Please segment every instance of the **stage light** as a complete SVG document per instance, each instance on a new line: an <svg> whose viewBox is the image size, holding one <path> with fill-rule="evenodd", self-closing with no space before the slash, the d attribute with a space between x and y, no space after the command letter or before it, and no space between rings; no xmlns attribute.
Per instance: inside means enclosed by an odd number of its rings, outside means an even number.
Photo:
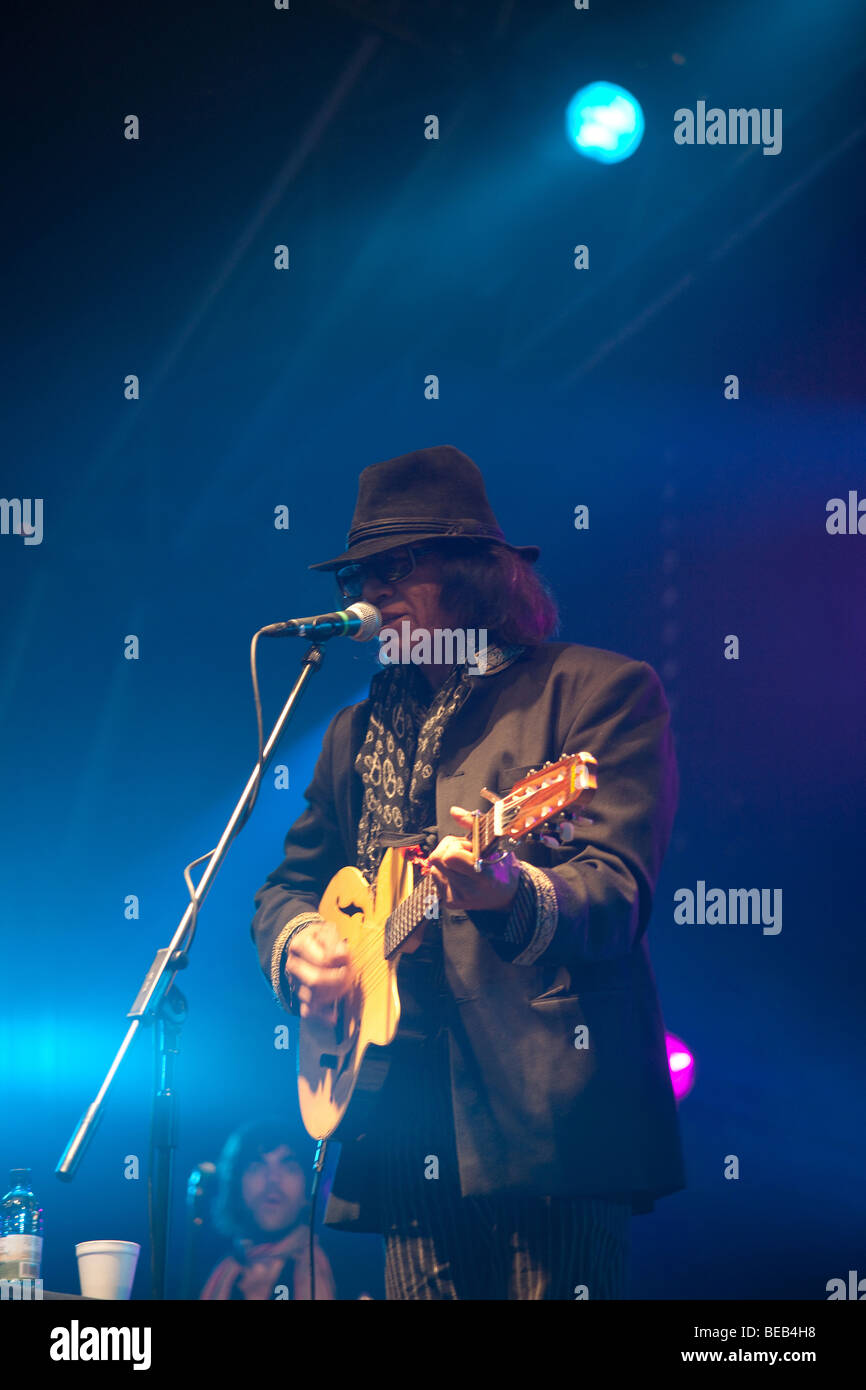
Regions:
<svg viewBox="0 0 866 1390"><path fill-rule="evenodd" d="M636 99L622 87L605 81L598 81L581 88L570 101L566 111L566 129L569 138L581 155L606 163L618 162L628 157L636 150L643 136L645 125L642 109Z"/></svg>
<svg viewBox="0 0 866 1390"><path fill-rule="evenodd" d="M695 1069L694 1057L682 1041L674 1035L666 1033L666 1042L668 1062L675 1098L679 1101L689 1093L694 1083Z"/></svg>

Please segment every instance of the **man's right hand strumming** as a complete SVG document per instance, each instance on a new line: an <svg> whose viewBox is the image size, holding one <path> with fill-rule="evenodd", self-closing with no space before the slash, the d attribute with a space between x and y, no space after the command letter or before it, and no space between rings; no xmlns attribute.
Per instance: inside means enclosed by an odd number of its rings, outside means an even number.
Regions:
<svg viewBox="0 0 866 1390"><path fill-rule="evenodd" d="M339 1001L349 993L355 983L347 944L340 936L335 924L331 922L311 923L295 935L286 956L285 973L298 1001L301 1019L315 1019L330 1025L336 1025Z"/></svg>

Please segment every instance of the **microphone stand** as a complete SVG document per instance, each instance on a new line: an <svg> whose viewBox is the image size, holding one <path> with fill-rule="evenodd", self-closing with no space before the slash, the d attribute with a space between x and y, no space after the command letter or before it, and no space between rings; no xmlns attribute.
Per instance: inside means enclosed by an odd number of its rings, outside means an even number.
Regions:
<svg viewBox="0 0 866 1390"><path fill-rule="evenodd" d="M177 1108L174 1084L174 1063L179 1051L180 1030L187 1011L186 1000L174 981L177 974L189 964L188 947L181 945L217 873L278 742L311 675L320 669L325 655L317 642L313 642L302 658L302 668L263 749L261 766L257 763L202 874L168 947L158 950L127 1016L133 1020L94 1100L84 1112L55 1170L55 1176L66 1183L73 1179L104 1112L105 1103L112 1082L141 1025L154 1023L154 1081L148 1190L152 1299L165 1299L172 1165L177 1142Z"/></svg>

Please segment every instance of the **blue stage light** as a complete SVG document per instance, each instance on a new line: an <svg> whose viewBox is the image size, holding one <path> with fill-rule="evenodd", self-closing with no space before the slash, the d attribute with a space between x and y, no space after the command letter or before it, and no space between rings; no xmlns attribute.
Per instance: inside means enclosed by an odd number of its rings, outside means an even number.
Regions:
<svg viewBox="0 0 866 1390"><path fill-rule="evenodd" d="M598 81L581 88L570 101L566 111L566 129L570 140L582 155L606 163L618 162L630 156L638 146L644 133L645 123L642 110L636 99L622 87L606 81Z"/></svg>

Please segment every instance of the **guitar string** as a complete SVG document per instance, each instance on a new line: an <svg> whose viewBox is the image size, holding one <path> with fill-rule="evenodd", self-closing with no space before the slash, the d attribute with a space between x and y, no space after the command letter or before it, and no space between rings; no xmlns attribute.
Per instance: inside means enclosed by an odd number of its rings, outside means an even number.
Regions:
<svg viewBox="0 0 866 1390"><path fill-rule="evenodd" d="M376 988L389 974L393 952L420 926L429 906L426 898L440 902L439 890L425 879L398 904L386 920L381 938L374 932L372 941L361 942L352 953L352 964L358 975L364 975L368 988ZM479 851L482 856L500 836L493 834L493 809L479 816ZM576 797L573 793L554 808L550 815L537 822L536 828L554 814L573 807L581 798L584 788L580 788ZM408 908L415 898L419 899L417 907L423 918L412 925ZM565 781L565 771L561 775L551 779L551 785ZM392 957L384 954L384 941L391 943ZM515 795L513 792L502 801L506 808Z"/></svg>
<svg viewBox="0 0 866 1390"><path fill-rule="evenodd" d="M382 940L376 935L372 941L359 944L353 955L353 962L361 971L365 971L371 959L374 963L374 969L366 978L376 984L379 977L386 973L391 957L379 953L386 940L390 945L392 954L405 939L422 924L421 920L412 921L418 911L425 916L433 899L439 902L439 892L423 881L393 910L385 924ZM492 813L488 812L484 816L478 830L484 832L478 837L483 854L497 836L492 836L489 842L482 846L481 842L487 841L488 821ZM381 972L375 969L376 959L384 966ZM558 806L556 810L563 810L565 804ZM418 903L410 913L416 898ZM565 780L556 777L555 781Z"/></svg>
<svg viewBox="0 0 866 1390"><path fill-rule="evenodd" d="M387 974L390 958L379 954L385 941L389 941L394 949L421 925L421 919L411 927L409 907L415 897L419 899L417 907L424 916L428 905L424 900L427 896L438 900L438 890L422 881L396 906L384 924L382 942L377 933L372 941L360 943L353 954L353 964L363 971L371 960L374 965L378 958L384 968L367 977L376 985L380 976ZM480 815L478 825L480 854L484 854L498 837L493 832L493 812L489 811Z"/></svg>
<svg viewBox="0 0 866 1390"><path fill-rule="evenodd" d="M440 901L439 890L424 880L400 902L386 920L381 940L377 932L372 941L359 943L352 956L352 963L358 973L365 975L365 984L375 989L388 974L393 953L399 945L423 923L420 919L413 924L414 911L410 914L409 909L415 898L419 899L416 910L424 916L429 905L424 899ZM486 839L493 811L484 813L479 826L479 846L483 855L497 837L493 835L482 848L481 841ZM580 799L580 791L577 797L572 796L556 807L554 812L559 812L572 806ZM385 940L390 942L392 955L386 956L383 949ZM564 781L563 776L555 778L554 782Z"/></svg>

